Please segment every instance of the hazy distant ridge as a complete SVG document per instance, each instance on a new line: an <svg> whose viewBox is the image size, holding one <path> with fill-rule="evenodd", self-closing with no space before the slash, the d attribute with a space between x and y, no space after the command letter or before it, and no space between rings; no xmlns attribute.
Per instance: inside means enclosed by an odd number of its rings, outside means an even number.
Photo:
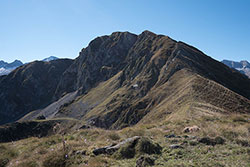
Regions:
<svg viewBox="0 0 250 167"><path fill-rule="evenodd" d="M4 62L6 61L1 60L0 63L0 76L5 75L7 75L12 71L24 64L24 63L19 60L16 60L10 63ZM50 57L44 59L41 61L48 62L54 60L60 59L54 56L50 56Z"/></svg>
<svg viewBox="0 0 250 167"><path fill-rule="evenodd" d="M247 61L246 60L238 62L229 60L223 60L222 63L223 63L231 68L233 68L248 76L250 79L250 63Z"/></svg>

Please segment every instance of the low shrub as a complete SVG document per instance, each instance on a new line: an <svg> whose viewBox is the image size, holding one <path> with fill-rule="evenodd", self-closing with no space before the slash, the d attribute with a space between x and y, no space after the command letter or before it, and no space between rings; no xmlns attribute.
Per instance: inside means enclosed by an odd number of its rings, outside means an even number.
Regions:
<svg viewBox="0 0 250 167"><path fill-rule="evenodd" d="M134 158L135 155L150 154L160 154L162 149L160 145L152 142L152 141L146 138L139 138L141 139L131 142L130 142L121 147L116 153L115 151L114 157L117 159L123 159L130 158Z"/></svg>

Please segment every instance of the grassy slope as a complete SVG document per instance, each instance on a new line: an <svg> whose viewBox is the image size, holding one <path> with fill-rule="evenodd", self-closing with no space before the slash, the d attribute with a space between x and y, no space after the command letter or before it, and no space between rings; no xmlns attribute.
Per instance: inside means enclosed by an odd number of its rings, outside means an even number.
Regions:
<svg viewBox="0 0 250 167"><path fill-rule="evenodd" d="M199 94L199 86L204 84L207 80L199 76L191 74L184 70L179 72L174 76L164 85L156 89L152 89L148 96L161 103L156 103L153 110L144 117L137 125L119 130L106 130L97 128L73 131L63 136L57 135L44 138L30 138L11 143L5 143L0 145L1 150L0 155L2 163L9 159L8 166L28 167L45 166L48 162L52 162L58 165L61 162L65 162L66 166L100 166L135 166L136 158L119 160L107 155L94 156L92 152L94 148L108 145L133 136L145 136L160 144L163 148L161 155L151 155L152 158L156 159L155 166L248 166L250 162L249 155L250 157L250 115L243 112L228 112L227 108L222 107L226 104L220 105L219 101L215 104L214 96L210 97L209 91L214 92L218 91L217 97L226 99L228 101L234 100L233 102L238 110L242 104L249 102L246 99L234 93L211 81L206 84L208 90L206 96L203 94ZM116 87L116 79L101 84L90 93L77 100L78 102L90 100L89 102L101 101L98 106L89 112L85 117L91 117L91 114L99 114L101 108L108 104L113 97L126 91L124 88L113 91ZM199 137L207 136L212 137L221 136L226 139L225 145L208 146L197 142L196 139L188 138L184 138L185 134L182 131L185 126L191 126L198 125L202 130L187 135ZM185 143L183 149L170 149L168 145ZM174 133L183 137L181 138L167 139L163 136ZM84 150L88 153L84 156L71 154L74 151ZM96 94L112 94L108 98L104 99ZM66 139L66 150L63 150L62 138ZM69 156L66 160L63 156L64 151Z"/></svg>
<svg viewBox="0 0 250 167"><path fill-rule="evenodd" d="M114 159L114 157L102 155L98 156L95 156L90 152L95 148L108 145L126 138L138 135L148 137L160 144L163 148L161 155L151 155L156 159L155 166L245 166L249 165L250 161L249 157L250 153L250 148L246 146L241 146L245 143L250 144L250 127L249 125L250 115L243 115L231 114L226 116L222 115L218 117L208 117L204 114L201 118L204 124L199 132L195 132L188 135L195 136L222 136L227 140L225 145L208 146L198 143L192 139L179 138L171 139L166 139L164 135L172 133L183 136L182 130L183 124L188 124L193 125L197 123L196 120L187 120L180 122L176 121L172 122L171 116L167 122L150 124L140 124L134 127L127 128L117 131L105 130L96 128L77 131L71 133L64 136L57 135L44 138L30 138L10 143L4 143L0 144L0 162L3 163L4 159L9 161L8 166L28 167L43 166L48 159L57 163L64 161L70 166L93 166L135 166L136 158L121 160ZM176 143L182 143L185 142L184 149L170 149L168 145ZM66 159L62 158L63 149L62 138L64 137L66 141L66 153L69 157ZM86 150L87 154L84 156L70 154L74 151Z"/></svg>
<svg viewBox="0 0 250 167"><path fill-rule="evenodd" d="M89 107L82 119L86 121L95 116L104 116L109 114L118 112L117 108L125 104L129 104L131 108L136 108L139 103L146 103L147 107L142 109L143 111L147 110L150 111L139 123L147 124L153 122L166 121L165 117L171 116L171 119L182 121L184 118L191 120L199 119L201 116L205 115L213 117L223 114L234 113L249 113L250 109L250 105L249 100L212 81L183 69L177 72L165 83L158 87L153 87L146 96L140 98L136 89L131 89L129 86L118 88L119 81L118 80L120 73L106 82L100 84L86 95L81 98L76 102L68 106L65 110L66 113L73 112L80 112L81 104L87 103ZM124 119L126 119L126 114L120 114L117 120L114 124L118 127L124 123ZM133 110L136 114L141 115L141 108ZM135 80L131 85L136 84ZM202 122L198 123L202 125Z"/></svg>

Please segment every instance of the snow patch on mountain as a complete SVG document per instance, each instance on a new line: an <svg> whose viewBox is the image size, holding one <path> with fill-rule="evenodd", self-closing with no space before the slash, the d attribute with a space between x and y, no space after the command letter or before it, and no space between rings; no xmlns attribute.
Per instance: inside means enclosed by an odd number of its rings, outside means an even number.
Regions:
<svg viewBox="0 0 250 167"><path fill-rule="evenodd" d="M19 60L16 60L10 63L8 63L6 62L1 60L0 63L0 76L4 75L8 75L9 73L22 65L24 64ZM41 61L48 62L54 60L60 59L54 56L50 56L50 57L44 59ZM25 64L27 64L26 62Z"/></svg>
<svg viewBox="0 0 250 167"><path fill-rule="evenodd" d="M247 61L246 60L238 62L229 60L223 60L222 63L223 63L228 66L228 67L233 68L244 74L250 78L250 63Z"/></svg>
<svg viewBox="0 0 250 167"><path fill-rule="evenodd" d="M0 76L4 75L8 75L10 72L14 70L18 67L24 64L19 60L16 60L11 63L9 63L2 61L0 61Z"/></svg>
<svg viewBox="0 0 250 167"><path fill-rule="evenodd" d="M50 56L50 57L44 59L41 61L49 62L50 61L60 59L54 56Z"/></svg>

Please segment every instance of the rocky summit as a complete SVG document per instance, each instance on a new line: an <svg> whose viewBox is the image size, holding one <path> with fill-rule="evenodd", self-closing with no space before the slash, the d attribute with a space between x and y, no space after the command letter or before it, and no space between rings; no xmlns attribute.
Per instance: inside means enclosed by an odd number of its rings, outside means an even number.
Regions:
<svg viewBox="0 0 250 167"><path fill-rule="evenodd" d="M59 59L47 62L37 61L24 65L14 70L8 75L0 77L0 124L5 124L0 129L0 141L5 142L15 141L21 146L31 142L38 154L33 155L37 158L46 155L44 161L38 163L43 166L68 166L72 165L107 166L163 166L169 164L173 166L178 165L183 161L187 164L191 163L190 156L208 160L203 163L194 160L197 166L221 166L216 164L219 160L212 162L203 157L203 153L215 158L219 155L229 157L226 164L235 165L232 157L236 158L237 162L241 161L244 166L247 162L245 154L249 154L248 146L250 112L250 79L224 64L213 59L194 47L164 35L159 35L149 31L145 31L138 35L127 32L115 32L110 35L98 37L91 41L87 47L82 49L75 60ZM18 155L4 159L0 158L0 162L8 164L13 159L21 159ZM2 149L5 153L12 146L5 145ZM235 150L228 153L229 148ZM174 158L182 161L175 162Z"/></svg>
<svg viewBox="0 0 250 167"><path fill-rule="evenodd" d="M149 31L145 31L139 35L132 34L128 32L116 32L108 36L99 37L90 42L89 46L81 50L79 57L64 71L59 81L53 98L58 100L44 108L34 112L23 118L25 120L33 119L39 115L43 115L47 118L53 118L68 117L86 121L87 124L103 128L114 129L119 129L139 123L146 123L164 120L165 115L177 112L185 108L189 108L186 112L193 110L198 112L209 111L215 111L221 113L230 113L234 112L243 113L249 113L250 109L249 99L250 97L250 80L221 63L207 56L197 49L182 42L175 41L167 36L161 35L157 35Z"/></svg>
<svg viewBox="0 0 250 167"><path fill-rule="evenodd" d="M193 110L201 111L206 110L227 113L233 112L244 113L249 113L250 109L250 80L239 73L229 68L223 64L207 56L197 49L182 42L176 41L167 36L155 34L149 31L145 31L138 35L127 32L115 32L108 36L104 36L98 37L89 43L89 46L81 50L79 57L74 60L58 60L50 62L36 62L28 64L16 70L9 75L1 78L1 100L2 104L0 110L2 120L1 123L11 122L16 120L23 116L22 120L32 120L41 115L47 118L54 118L67 117L86 121L87 124L103 128L114 129L118 129L137 124L141 122L148 123L155 120L159 121L164 119L165 113L174 113L186 108Z"/></svg>

